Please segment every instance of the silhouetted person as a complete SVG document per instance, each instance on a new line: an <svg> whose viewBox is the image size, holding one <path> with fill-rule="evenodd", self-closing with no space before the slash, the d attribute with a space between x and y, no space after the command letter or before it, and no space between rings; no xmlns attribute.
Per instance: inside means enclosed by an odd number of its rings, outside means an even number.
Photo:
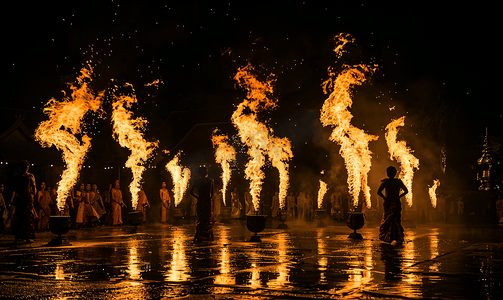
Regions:
<svg viewBox="0 0 503 300"><path fill-rule="evenodd" d="M170 198L168 189L166 187L166 182L162 182L160 191L159 192L160 197L162 206L161 207L161 223L165 223L169 220L171 204L171 200Z"/></svg>
<svg viewBox="0 0 503 300"><path fill-rule="evenodd" d="M213 213L213 201L212 196L214 192L214 179L208 178L207 169L204 167L199 167L198 173L202 177L196 180L190 192L191 195L197 199L196 208L196 231L194 241L198 242L203 241L213 241L213 234L212 227L215 220ZM196 189L198 193L194 193Z"/></svg>
<svg viewBox="0 0 503 300"><path fill-rule="evenodd" d="M53 205L49 190L46 190L46 185L43 181L40 185L40 190L37 192L35 204L36 202L38 205L38 212L39 219L38 226L38 230L43 231L49 230L49 224L51 213L51 206Z"/></svg>
<svg viewBox="0 0 503 300"><path fill-rule="evenodd" d="M114 185L111 191L111 225L115 226L120 225L122 225L122 211L121 207L125 205L122 198L122 193L120 189L120 187L119 180L115 180Z"/></svg>
<svg viewBox="0 0 503 300"><path fill-rule="evenodd" d="M140 191L138 193L138 201L136 209L137 211L141 211L143 216L143 220L145 223L147 219L146 217L147 211L147 207L150 207L147 197L142 187L140 187Z"/></svg>
<svg viewBox="0 0 503 300"><path fill-rule="evenodd" d="M20 163L21 170L17 177L14 185L13 202L16 206L15 212L11 226L13 226L13 232L15 236L14 244L16 243L21 239L26 240L26 243L31 243L35 237L34 230L34 221L37 216L34 207L34 197L37 192L34 174L28 173L29 167L29 162L25 160Z"/></svg>
<svg viewBox="0 0 503 300"><path fill-rule="evenodd" d="M408 193L408 190L404 184L400 179L394 178L397 172L396 168L391 166L386 169L386 171L388 178L382 180L381 184L378 189L377 194L384 199L383 207L384 211L382 220L380 226L380 230L379 239L385 242L391 243L395 245L404 241L404 230L401 224L401 205L400 198L404 196ZM385 195L383 194L383 190L385 191Z"/></svg>

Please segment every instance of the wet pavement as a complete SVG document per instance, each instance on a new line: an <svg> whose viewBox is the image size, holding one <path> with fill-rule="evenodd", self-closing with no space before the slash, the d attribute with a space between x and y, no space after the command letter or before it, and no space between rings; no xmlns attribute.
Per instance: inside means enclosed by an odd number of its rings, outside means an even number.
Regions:
<svg viewBox="0 0 503 300"><path fill-rule="evenodd" d="M280 222L268 221L266 229L258 235L263 239L261 243L248 242L252 234L246 229L245 220L235 220L227 224L217 223L214 230L215 241L210 243L193 243L194 225L188 223L176 225L148 224L139 228L138 233L130 234L131 226L71 230L66 236L71 245L60 247L43 246L55 236L51 232L38 233L36 243L16 245L12 244L12 236L0 236L0 294L2 298L25 299L155 299L169 298L200 299L301 299L305 298L328 299L424 299L503 299L503 228L497 226L437 225L417 225L404 223L406 243L395 247L379 241L377 224L368 224L359 231L363 236L362 240L348 239L351 230L344 224L326 220L326 227L316 227L316 222L287 222L289 229L276 229Z"/></svg>

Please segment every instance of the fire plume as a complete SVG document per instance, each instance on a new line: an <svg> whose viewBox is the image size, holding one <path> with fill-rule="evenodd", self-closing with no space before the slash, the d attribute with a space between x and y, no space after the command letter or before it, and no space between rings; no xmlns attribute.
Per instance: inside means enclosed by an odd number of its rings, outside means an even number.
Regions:
<svg viewBox="0 0 503 300"><path fill-rule="evenodd" d="M88 111L98 112L101 107L103 99L104 91L100 92L95 96L92 91L87 81L91 80L92 72L92 68L90 67L81 69L81 74L77 79L77 84L70 86L72 93L70 97L66 97L61 101L50 99L43 111L49 116L49 120L40 123L35 132L35 139L44 147L48 147L55 146L58 150L62 151L62 158L67 167L62 174L61 179L58 184L57 197L57 206L60 211L64 210L66 199L68 197L70 190L75 184L78 178L82 165L84 159L91 145L91 138L83 134L80 142L76 135L82 134L81 124L83 118Z"/></svg>
<svg viewBox="0 0 503 300"><path fill-rule="evenodd" d="M320 179L319 181L320 185L320 187L318 191L318 195L317 202L318 209L321 209L322 207L324 195L325 195L328 189L327 186L327 184Z"/></svg>
<svg viewBox="0 0 503 300"><path fill-rule="evenodd" d="M138 193L140 190L142 175L146 168L143 165L151 156L157 145L157 141L153 142L146 141L142 132L148 122L142 118L133 118L133 114L130 109L132 105L137 102L136 96L128 96L122 95L117 97L116 101L112 105L113 110L112 115L113 130L114 136L121 146L129 149L131 153L126 162L125 166L131 169L133 177L132 181L129 185L129 189L131 194L132 206L135 211L138 203Z"/></svg>
<svg viewBox="0 0 503 300"><path fill-rule="evenodd" d="M233 114L231 119L238 131L241 141L248 146L248 154L250 157L245 169L245 178L250 180L250 192L255 211L259 209L260 194L262 186L262 181L265 175L261 168L266 163L265 154L273 166L278 169L280 177L279 196L280 208L284 210L287 191L289 186L288 161L293 157L290 141L286 138L278 138L273 136L273 131L257 119L257 113L262 110L271 109L276 108L276 102L269 97L273 91L272 85L273 80L269 79L264 82L258 80L256 76L251 73L255 70L249 63L247 66L240 68L234 78L242 88L243 86L247 91L247 97L238 106Z"/></svg>
<svg viewBox="0 0 503 300"><path fill-rule="evenodd" d="M409 192L405 197L407 201L408 207L412 206L412 186L414 171L419 169L419 160L413 155L413 151L407 146L405 141L397 141L398 126L404 126L405 115L401 118L394 120L386 126L386 131L385 138L389 149L390 159L395 160L400 163L401 169L398 177L403 181Z"/></svg>
<svg viewBox="0 0 503 300"><path fill-rule="evenodd" d="M183 167L179 165L180 156L181 152L178 152L172 160L166 164L166 168L170 173L172 178L173 184L174 203L176 208L180 204L183 198L184 194L187 189L191 173L189 168Z"/></svg>
<svg viewBox="0 0 503 300"><path fill-rule="evenodd" d="M325 101L321 110L320 120L323 126L332 126L334 130L328 139L340 145L340 153L344 160L348 174L347 184L349 192L353 200L353 205L357 207L360 191L363 192L366 202L367 207L371 207L370 194L370 188L368 185L368 172L370 171L372 154L368 147L369 142L377 140L378 136L368 134L358 128L351 125L352 113L347 109L352 107L352 102L350 90L353 85L361 85L365 80L365 72L373 72L373 69L365 65L359 65L351 67L346 66L344 70L334 79L335 74L329 69L330 78L322 84L325 93L328 94L330 89L333 90Z"/></svg>
<svg viewBox="0 0 503 300"><path fill-rule="evenodd" d="M236 160L236 152L234 148L228 142L228 135L216 135L217 129L213 132L212 139L213 147L216 147L215 154L215 158L217 163L221 164L222 170L222 175L221 175L223 186L221 190L223 202L226 206L226 194L227 186L230 181L231 175L231 171L230 164Z"/></svg>
<svg viewBox="0 0 503 300"><path fill-rule="evenodd" d="M429 194L431 202L433 208L436 208L437 204L437 199L436 190L440 185L440 181L439 179L435 179L432 186L428 189Z"/></svg>

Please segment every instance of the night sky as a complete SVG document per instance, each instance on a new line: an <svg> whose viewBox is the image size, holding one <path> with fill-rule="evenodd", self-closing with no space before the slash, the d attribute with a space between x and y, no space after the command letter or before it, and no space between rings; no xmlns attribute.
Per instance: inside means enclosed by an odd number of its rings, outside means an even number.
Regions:
<svg viewBox="0 0 503 300"><path fill-rule="evenodd" d="M500 26L496 7L461 4L456 6L416 4L385 5L346 1L280 1L251 2L247 1L104 1L67 1L63 4L48 2L29 4L17 1L2 16L5 77L2 83L2 108L41 111L49 98L62 99L66 83L73 82L86 61L91 61L95 68L94 89L103 90L115 84L130 83L134 86L139 103L134 107L136 116L147 117L149 129L157 129L171 112L190 110L208 112L203 121L220 122L230 120L230 114L246 93L235 85L233 78L238 68L251 62L263 78L274 72L276 80L275 96L278 101L278 108L261 116L275 131L276 135L291 138L295 155L303 157L303 147L309 143L321 151L334 145L326 141L330 129L315 123L325 98L320 85L327 77L327 67L341 68L343 64L377 64L378 68L365 84L356 88L353 107L354 125L381 137L373 150L377 155L386 156L386 151L379 149L384 141L384 128L392 119L407 115L406 126L400 133L426 165L436 165L438 148L444 145L449 149L457 149L481 142L486 125L491 135L502 135L502 111L498 92L501 64L499 49ZM356 39L339 60L332 51L334 44L333 37L340 33L347 33ZM467 157L459 158L469 165L479 149L475 148ZM298 127L312 127L311 133L300 134ZM158 79L163 83L157 87L145 85Z"/></svg>

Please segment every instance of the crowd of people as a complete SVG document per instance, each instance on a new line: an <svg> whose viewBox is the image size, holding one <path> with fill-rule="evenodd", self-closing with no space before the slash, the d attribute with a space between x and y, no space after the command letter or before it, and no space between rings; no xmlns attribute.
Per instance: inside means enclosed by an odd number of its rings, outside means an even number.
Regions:
<svg viewBox="0 0 503 300"><path fill-rule="evenodd" d="M104 190L100 191L96 183L79 183L76 187L71 189L63 204L57 205L57 185L50 186L43 182L37 185L34 177L29 171L29 162L23 162L21 170L15 180L12 194L4 198L4 185L0 184L0 233L10 233L16 236L16 240L23 239L30 241L34 238L34 233L49 230L50 216L66 215L71 217L72 228L77 229L100 226L121 226L123 222L123 210L126 206L118 180L108 185ZM211 214L215 221L225 218L236 219L244 219L247 215L256 213L275 218L280 208L278 192L274 193L269 200L263 200L257 213L255 210L249 190L240 193L236 186L230 193L230 201L224 205L221 191L214 188L211 189ZM158 199L160 203L159 212L146 212L150 205L144 190L140 189L136 210L141 211L145 222L159 221L148 218L157 213L160 215L160 222L165 223L171 222L173 218L172 213L174 206L166 182L162 182L158 192ZM316 200L311 191L299 192L296 197L292 191L287 195L285 208L288 212L288 219L293 220L298 219L307 220L312 219L317 208ZM348 205L344 205L344 195L335 191L324 205L324 209L329 208L332 216L336 219L343 220ZM182 208L184 217L197 220L198 212L197 205L199 195L192 190L185 195L179 208ZM229 214L225 215L225 208L229 208Z"/></svg>
<svg viewBox="0 0 503 300"><path fill-rule="evenodd" d="M0 233L14 234L15 244L23 240L28 243L32 242L35 237L35 232L45 231L49 230L50 217L63 215L70 216L72 227L76 229L100 226L119 226L123 224L122 217L122 208L126 206L122 198L122 194L118 180L108 186L103 192L99 191L97 184L80 183L76 189L72 188L63 203L58 206L57 201L57 185L50 187L43 181L37 186L34 175L29 172L29 162L21 161L18 173L15 177L12 191L9 195L5 195L5 187L3 183L0 184ZM139 189L137 210L142 212L144 220L146 220L146 210L150 205L144 191ZM164 182L164 189L161 188L161 199L169 208L170 202L169 193L162 194L166 191ZM165 216L169 214L163 212Z"/></svg>
<svg viewBox="0 0 503 300"><path fill-rule="evenodd" d="M121 226L123 222L122 214L126 207L118 179L101 192L97 184L81 183L75 188L71 189L64 203L57 204L57 184L51 187L42 181L37 187L34 175L29 172L29 162L23 161L14 182L11 194L6 196L4 192L4 184L0 184L0 233L9 233L14 235L15 241L24 240L29 243L35 238L35 232L49 230L51 216L65 215L70 217L74 229L101 226ZM207 171L204 167L200 169L200 178L195 181L189 192L185 193L183 200L176 208L183 217L196 220L196 241L212 240L211 228L214 223L226 219L244 219L246 215L255 214L265 215L271 218L276 218L280 209L279 196L278 192L271 194L264 192L257 212L255 209L249 189L242 192L235 186L229 193L230 199L224 204L221 190L215 188L213 180L208 177ZM385 201L376 209L383 214L381 239L390 242L394 241L403 242L403 229L400 224L402 210L401 199L408 191L400 180L394 178L397 170L391 167L387 170L388 178L382 181L377 194ZM143 221L167 223L172 221L174 208L166 182L162 182L158 192L150 193L158 195L159 204L154 210L147 212L150 205L144 190L140 188L136 210L142 213ZM308 190L298 192L296 197L294 192L290 191L285 200L285 208L288 220L313 220L318 206L316 195ZM348 212L354 209L347 193L337 190L325 197L320 209L327 211L329 216L335 220L345 220ZM447 211L446 199L451 196L439 197L439 206L444 216ZM503 200L499 199L496 205L499 220L503 220ZM464 208L463 200L460 196L456 202L458 215L462 215ZM450 213L455 214L455 201L451 201ZM366 210L364 206L355 209L360 212Z"/></svg>

